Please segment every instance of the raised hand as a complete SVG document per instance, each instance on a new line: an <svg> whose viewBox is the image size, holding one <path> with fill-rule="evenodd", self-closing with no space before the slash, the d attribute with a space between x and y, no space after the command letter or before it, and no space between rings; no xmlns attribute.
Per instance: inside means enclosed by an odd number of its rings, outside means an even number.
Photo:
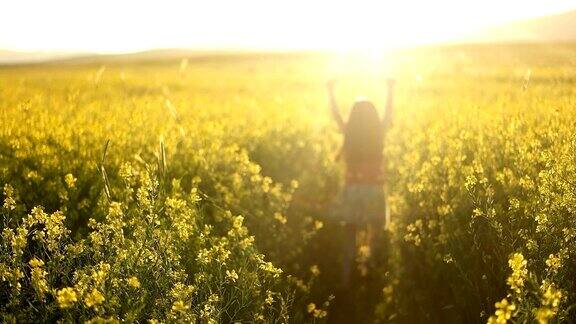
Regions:
<svg viewBox="0 0 576 324"><path fill-rule="evenodd" d="M334 86L336 82L336 80L335 79L331 79L326 82L326 86L330 94L331 92L331 95L334 91Z"/></svg>
<svg viewBox="0 0 576 324"><path fill-rule="evenodd" d="M335 81L334 79L329 79L326 83L327 88L329 97L330 109L334 118L336 121L338 125L339 131L344 132L345 125L342 117L340 114L336 101L334 93L334 89Z"/></svg>
<svg viewBox="0 0 576 324"><path fill-rule="evenodd" d="M394 78L389 78L385 81L387 81L387 86L389 90L392 90L394 88L396 81Z"/></svg>
<svg viewBox="0 0 576 324"><path fill-rule="evenodd" d="M392 122L394 106L394 89L396 81L396 80L392 78L388 78L387 81L387 99L385 109L385 114L383 120L383 125L385 130L386 130L391 127Z"/></svg>

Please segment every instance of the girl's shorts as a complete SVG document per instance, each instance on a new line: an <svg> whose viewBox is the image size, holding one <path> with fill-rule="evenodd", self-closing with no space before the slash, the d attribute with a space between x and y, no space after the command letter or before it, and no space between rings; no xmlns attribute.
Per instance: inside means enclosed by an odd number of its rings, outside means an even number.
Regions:
<svg viewBox="0 0 576 324"><path fill-rule="evenodd" d="M384 222L386 213L386 207L384 189L382 185L353 184L346 185L340 194L333 207L332 216L336 221L343 222L349 224L364 224Z"/></svg>

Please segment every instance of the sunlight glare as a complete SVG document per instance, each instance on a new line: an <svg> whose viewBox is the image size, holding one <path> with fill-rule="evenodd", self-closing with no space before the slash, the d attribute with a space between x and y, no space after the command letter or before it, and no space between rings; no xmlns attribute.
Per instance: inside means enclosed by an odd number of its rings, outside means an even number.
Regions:
<svg viewBox="0 0 576 324"><path fill-rule="evenodd" d="M422 1L418 0L388 1L359 0L353 1L336 1L321 0L312 2L304 0L280 1L254 0L239 1L217 0L203 2L174 0L157 1L113 0L90 1L84 0L55 0L50 2L37 0L9 1L2 5L3 12L10 12L0 19L0 48L36 51L88 51L106 53L138 51L155 48L236 49L265 50L306 50L359 51L385 50L458 39L480 28L517 19L567 10L576 6L573 0L549 0L545 2L507 1L490 0L474 2L454 0Z"/></svg>

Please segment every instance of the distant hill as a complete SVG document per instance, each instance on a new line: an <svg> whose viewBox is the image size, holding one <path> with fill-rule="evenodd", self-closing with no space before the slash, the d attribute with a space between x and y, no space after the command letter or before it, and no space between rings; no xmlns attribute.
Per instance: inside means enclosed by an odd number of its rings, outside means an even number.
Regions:
<svg viewBox="0 0 576 324"><path fill-rule="evenodd" d="M34 63L50 61L60 59L66 59L78 56L78 53L47 52L22 52L18 51L4 50L0 49L0 64L11 64L30 63Z"/></svg>
<svg viewBox="0 0 576 324"><path fill-rule="evenodd" d="M565 13L517 21L486 29L469 37L468 40L483 42L567 42L576 41L576 10Z"/></svg>
<svg viewBox="0 0 576 324"><path fill-rule="evenodd" d="M491 43L496 42L500 43L509 42L515 43L520 42L536 43L541 42L576 42L576 10L565 13L518 21L488 28L455 41L455 43ZM225 58L234 53L255 53L250 51L217 51L186 49L161 49L125 54L102 55L89 53L28 52L20 52L0 49L0 65L5 65L52 62L76 64L93 63L100 64L151 61L173 60L183 58L199 59L218 56Z"/></svg>
<svg viewBox="0 0 576 324"><path fill-rule="evenodd" d="M231 60L256 59L261 56L272 57L270 56L299 55L305 55L313 52L300 51L296 52L274 51L225 50L205 50L183 49L154 49L140 52L121 54L84 54L62 55L31 55L35 53L20 53L0 50L0 66L5 65L54 64L69 64L74 65L97 64L115 64L138 63L161 64L168 62L179 61L182 59L188 59L196 61L211 60Z"/></svg>
<svg viewBox="0 0 576 324"><path fill-rule="evenodd" d="M202 52L183 49L161 49L125 54L104 54L82 53L35 52L20 52L0 49L0 65L13 65L26 64L49 63L63 63L74 64L124 62L135 61L133 62L164 60L176 59L186 57L195 56Z"/></svg>
<svg viewBox="0 0 576 324"><path fill-rule="evenodd" d="M190 58L199 59L205 57L209 57L229 54L233 52L219 51L210 51L186 49L154 49L152 50L122 54L103 54L99 55L89 54L72 57L64 58L56 61L59 63L78 64L88 64L95 63L102 64L125 63L132 62L136 63L140 62L157 62L177 60L185 58Z"/></svg>

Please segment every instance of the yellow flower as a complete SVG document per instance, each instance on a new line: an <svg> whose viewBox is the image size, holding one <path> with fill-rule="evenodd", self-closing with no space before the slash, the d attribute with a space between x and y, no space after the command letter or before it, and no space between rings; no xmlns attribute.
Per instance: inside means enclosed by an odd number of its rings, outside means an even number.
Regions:
<svg viewBox="0 0 576 324"><path fill-rule="evenodd" d="M29 265L34 268L35 267L41 267L45 264L44 263L41 259L37 259L36 256L29 261Z"/></svg>
<svg viewBox="0 0 576 324"><path fill-rule="evenodd" d="M383 288L383 292L385 300L387 303L391 303L393 300L394 286L392 285L388 285Z"/></svg>
<svg viewBox="0 0 576 324"><path fill-rule="evenodd" d="M174 302L172 306L172 311L177 312L184 312L189 309L189 306L184 303L183 301L179 300L175 302Z"/></svg>
<svg viewBox="0 0 576 324"><path fill-rule="evenodd" d="M97 269L93 271L92 278L93 278L95 283L98 284L102 283L106 277L108 272L110 271L110 266L108 263L100 262L96 267Z"/></svg>
<svg viewBox="0 0 576 324"><path fill-rule="evenodd" d="M520 293L522 287L524 287L524 281L528 273L526 268L527 262L521 253L515 253L509 260L509 265L512 270L512 274L507 278L507 282L511 289L515 291L516 293Z"/></svg>
<svg viewBox="0 0 576 324"><path fill-rule="evenodd" d="M265 300L265 303L269 305L272 305L274 301L274 299L271 291L269 290L266 291L267 296Z"/></svg>
<svg viewBox="0 0 576 324"><path fill-rule="evenodd" d="M282 270L278 268L274 267L274 265L270 262L264 262L260 265L260 269L271 274L275 278L279 277L282 272Z"/></svg>
<svg viewBox="0 0 576 324"><path fill-rule="evenodd" d="M28 231L26 228L18 227L17 230L17 235L11 235L11 243L14 256L22 255L23 251L27 244L27 241Z"/></svg>
<svg viewBox="0 0 576 324"><path fill-rule="evenodd" d="M286 224L287 222L287 218L280 213L279 212L275 212L277 213L274 213L274 218L279 222L282 224Z"/></svg>
<svg viewBox="0 0 576 324"><path fill-rule="evenodd" d="M495 303L496 308L495 315L491 316L488 320L488 324L504 324L512 317L512 313L516 310L516 306L508 302L506 298L501 301Z"/></svg>
<svg viewBox="0 0 576 324"><path fill-rule="evenodd" d="M563 295L561 290L557 289L554 284L544 280L540 288L542 293L541 304L542 306L533 310L534 314L536 318L540 324L545 324L556 315Z"/></svg>
<svg viewBox="0 0 576 324"><path fill-rule="evenodd" d="M307 309L308 313L312 314L315 318L324 318L327 314L328 313L324 310L317 308L315 304L314 303L310 303L307 307Z"/></svg>
<svg viewBox="0 0 576 324"><path fill-rule="evenodd" d="M292 180L290 184L290 185L293 189L297 189L299 186L299 182L296 180Z"/></svg>
<svg viewBox="0 0 576 324"><path fill-rule="evenodd" d="M77 295L74 289L70 287L67 287L57 291L57 300L59 307L63 309L68 308L74 305L75 302L77 302Z"/></svg>
<svg viewBox="0 0 576 324"><path fill-rule="evenodd" d="M236 229L240 229L243 225L243 223L244 217L239 215L233 218L233 228Z"/></svg>
<svg viewBox="0 0 576 324"><path fill-rule="evenodd" d="M538 308L534 310L534 313L535 317L539 323L540 324L547 324L550 319L555 315L555 313L552 309L545 307L541 307L543 308Z"/></svg>
<svg viewBox="0 0 576 324"><path fill-rule="evenodd" d="M319 267L316 265L314 265L310 267L310 270L313 276L318 276L320 273Z"/></svg>
<svg viewBox="0 0 576 324"><path fill-rule="evenodd" d="M40 299L43 299L45 294L49 289L47 280L45 278L48 273L41 268L45 263L41 260L35 257L29 261L29 265L32 267L31 274L31 280L32 284Z"/></svg>
<svg viewBox="0 0 576 324"><path fill-rule="evenodd" d="M113 324L120 323L117 319L111 318L113 317L106 319L107 318L95 317L85 322L84 324Z"/></svg>
<svg viewBox="0 0 576 324"><path fill-rule="evenodd" d="M91 293L88 294L84 299L85 304L89 307L93 307L98 305L102 303L105 299L101 292L94 288Z"/></svg>
<svg viewBox="0 0 576 324"><path fill-rule="evenodd" d="M550 284L548 284L543 294L543 297L542 304L547 306L551 306L555 308L559 306L562 296L562 292L554 287L554 285Z"/></svg>
<svg viewBox="0 0 576 324"><path fill-rule="evenodd" d="M313 316L316 318L323 318L327 316L327 312L325 310L317 309L315 311L314 309Z"/></svg>
<svg viewBox="0 0 576 324"><path fill-rule="evenodd" d="M507 300L505 297L501 302L494 303L497 309L495 312L495 315L500 318L504 318L507 320L511 318L512 313L516 308L515 304L510 304Z"/></svg>
<svg viewBox="0 0 576 324"><path fill-rule="evenodd" d="M65 182L69 189L70 188L75 188L75 185L77 180L72 174L68 173L69 174L66 174L64 178Z"/></svg>
<svg viewBox="0 0 576 324"><path fill-rule="evenodd" d="M546 264L553 272L557 272L558 270L561 266L561 259L553 254L550 254L547 260L546 259Z"/></svg>
<svg viewBox="0 0 576 324"><path fill-rule="evenodd" d="M310 303L309 305L308 303L307 309L308 313L312 313L316 308L316 305L314 303Z"/></svg>
<svg viewBox="0 0 576 324"><path fill-rule="evenodd" d="M133 288L138 288L140 287L140 283L137 277L133 276L128 279L127 280L128 285Z"/></svg>
<svg viewBox="0 0 576 324"><path fill-rule="evenodd" d="M14 210L16 207L16 202L14 198L13 199L14 194L14 190L12 186L11 186L7 184L3 186L3 192L5 197L3 207L8 210Z"/></svg>
<svg viewBox="0 0 576 324"><path fill-rule="evenodd" d="M233 269L232 271L226 270L226 277L235 283L238 278L239 278L237 273Z"/></svg>

